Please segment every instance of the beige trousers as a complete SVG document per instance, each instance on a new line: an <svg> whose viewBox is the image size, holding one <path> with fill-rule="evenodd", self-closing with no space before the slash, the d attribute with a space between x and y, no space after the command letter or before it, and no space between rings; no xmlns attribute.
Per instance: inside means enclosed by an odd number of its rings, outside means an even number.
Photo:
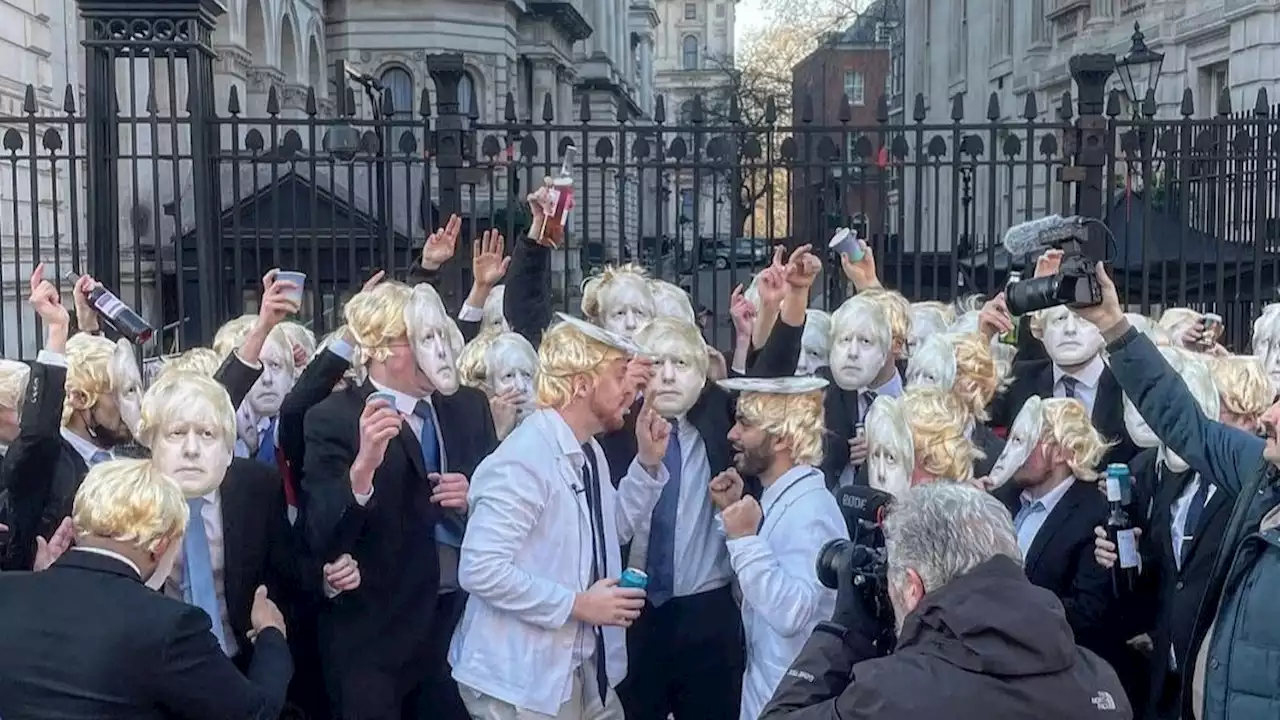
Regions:
<svg viewBox="0 0 1280 720"><path fill-rule="evenodd" d="M595 679L595 660L591 659L573 672L571 694L555 715L549 715L517 707L460 684L459 691L469 714L473 720L623 720L624 714L620 701L616 693L610 688L606 702L600 700Z"/></svg>

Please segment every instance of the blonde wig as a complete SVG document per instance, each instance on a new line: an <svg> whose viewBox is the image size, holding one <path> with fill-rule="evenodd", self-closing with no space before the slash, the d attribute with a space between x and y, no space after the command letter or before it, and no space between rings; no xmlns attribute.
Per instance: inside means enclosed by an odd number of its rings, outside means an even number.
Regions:
<svg viewBox="0 0 1280 720"><path fill-rule="evenodd" d="M258 319L258 315L246 314L227 322L216 332L213 343L213 350L223 359L241 347ZM291 368L293 355L292 342L284 327L284 322L272 328L263 347L273 346L287 358Z"/></svg>
<svg viewBox="0 0 1280 720"><path fill-rule="evenodd" d="M1092 482L1100 477L1099 467L1108 450L1116 444L1105 440L1093 425L1086 408L1077 398L1050 398L1042 400L1042 424L1041 441L1049 441L1063 449L1068 456L1067 463L1076 479Z"/></svg>
<svg viewBox="0 0 1280 720"><path fill-rule="evenodd" d="M941 317L944 324L950 324L954 322L956 318L956 308L951 304L939 301L920 301L911 304L913 311L928 312L935 313Z"/></svg>
<svg viewBox="0 0 1280 720"><path fill-rule="evenodd" d="M188 350L176 356L165 359L156 377L156 381L174 373L198 373L210 378L214 377L221 365L223 360L215 350L209 348L197 347Z"/></svg>
<svg viewBox="0 0 1280 720"><path fill-rule="evenodd" d="M1213 379L1220 396L1222 409L1251 423L1256 421L1272 404L1273 395L1271 384L1260 359L1254 356L1229 356L1211 359L1209 363Z"/></svg>
<svg viewBox="0 0 1280 720"><path fill-rule="evenodd" d="M504 304L505 300L505 285L501 284L494 287L486 299L482 311L481 332L505 332L508 328L505 318Z"/></svg>
<svg viewBox="0 0 1280 720"><path fill-rule="evenodd" d="M674 284L661 280L654 279L649 281L650 291L654 299L655 311L655 317L673 317L691 324L696 325L696 316L688 293Z"/></svg>
<svg viewBox="0 0 1280 720"><path fill-rule="evenodd" d="M299 323L291 321L282 321L278 326L291 344L289 357L292 357L292 347L297 346L302 348L308 361L315 354L317 347L317 341L315 335L310 329Z"/></svg>
<svg viewBox="0 0 1280 720"><path fill-rule="evenodd" d="M457 368L460 382L469 387L482 389L486 387L486 375L485 354L489 347L502 332L486 329L469 342L465 344L457 359Z"/></svg>
<svg viewBox="0 0 1280 720"><path fill-rule="evenodd" d="M675 317L663 316L651 321L638 331L634 339L646 353L656 356L670 355L681 359L698 369L699 373L705 377L710 367L710 360L705 341L697 327L691 323Z"/></svg>
<svg viewBox="0 0 1280 720"><path fill-rule="evenodd" d="M367 370L364 364L362 349L357 345L352 347L353 353L350 365L344 373L344 381L356 385L362 384L367 376ZM346 340L347 332L347 327L343 325L323 337L319 342L317 352L330 349L338 340Z"/></svg>
<svg viewBox="0 0 1280 720"><path fill-rule="evenodd" d="M392 343L407 342L406 309L409 306L412 290L407 284L385 280L369 290L358 293L347 302L344 308L344 319L348 332L358 347L359 364L366 365L371 361L383 361L390 355Z"/></svg>
<svg viewBox="0 0 1280 720"><path fill-rule="evenodd" d="M973 421L972 416L959 398L953 393L930 385L906 389L899 401L911 430L917 466L926 473L939 479L966 481L971 480L974 462L985 457L968 437L968 430Z"/></svg>
<svg viewBox="0 0 1280 720"><path fill-rule="evenodd" d="M997 393L1006 390L1013 382L1012 366L1017 353L1017 346L996 342L991 342L989 347L996 369L998 382Z"/></svg>
<svg viewBox="0 0 1280 720"><path fill-rule="evenodd" d="M504 366L503 362L515 356L524 356L535 370L535 382L538 363L538 352L523 335L513 332L498 333L488 344L482 356L483 372L485 377L495 377L500 378L500 372ZM486 389L490 391L496 391L495 384L498 380L493 383L486 383Z"/></svg>
<svg viewBox="0 0 1280 720"><path fill-rule="evenodd" d="M590 337L566 322L559 322L545 332L538 353L538 369L535 385L536 404L541 408L562 408L572 403L575 398L575 381L581 378L593 383L605 365L626 356L622 351Z"/></svg>
<svg viewBox="0 0 1280 720"><path fill-rule="evenodd" d="M957 374L952 391L963 400L972 415L980 422L985 422L988 418L986 410L999 388L1000 376L994 359L989 341L983 336L976 334L963 334L949 337L955 349Z"/></svg>
<svg viewBox="0 0 1280 720"><path fill-rule="evenodd" d="M1157 324L1161 328L1170 333L1175 333L1187 325L1196 323L1202 318L1202 314L1192 309L1179 307L1175 308L1169 308L1162 313Z"/></svg>
<svg viewBox="0 0 1280 720"><path fill-rule="evenodd" d="M880 288L861 291L859 295L875 302L882 308L889 326L893 342L899 351L905 348L909 338L911 327L911 304L900 292Z"/></svg>
<svg viewBox="0 0 1280 720"><path fill-rule="evenodd" d="M980 332L980 315L979 311L967 311L958 315L946 330L951 333L961 333L963 334Z"/></svg>
<svg viewBox="0 0 1280 720"><path fill-rule="evenodd" d="M776 442L784 443L791 449L793 461L797 464L819 466L823 458L823 439L825 432L823 402L823 393L819 391L799 394L742 393L738 399L737 412L749 425L761 429Z"/></svg>
<svg viewBox="0 0 1280 720"><path fill-rule="evenodd" d="M0 408L15 410L20 410L23 404L26 387L30 374L30 366L23 362L5 359L0 359Z"/></svg>
<svg viewBox="0 0 1280 720"><path fill-rule="evenodd" d="M157 436L181 414L196 412L198 416L212 422L219 432L219 436L230 454L234 452L237 433L235 408L226 389L210 376L196 372L184 371L169 371L159 378L142 397L141 419L137 439L145 447L152 448Z"/></svg>
<svg viewBox="0 0 1280 720"><path fill-rule="evenodd" d="M74 498L72 516L77 535L81 538L100 538L114 541L151 553L156 553L164 540L174 541L185 533L189 512L187 502L178 483L155 469L149 460L121 459L101 463L91 468L81 484Z"/></svg>
<svg viewBox="0 0 1280 720"><path fill-rule="evenodd" d="M101 336L79 333L74 335L67 341L65 355L67 366L65 386L65 397L62 415L62 425L66 426L75 411L72 402L73 393L84 393L86 409L94 407L102 396L109 395L115 391L111 370L111 364L117 352L117 344Z"/></svg>
<svg viewBox="0 0 1280 720"><path fill-rule="evenodd" d="M601 274L590 278L584 282L581 305L583 317L594 324L602 324L602 297L614 288L630 284L636 289L647 304L650 316L653 316L656 303L645 270L639 265L629 263L619 266L607 266Z"/></svg>

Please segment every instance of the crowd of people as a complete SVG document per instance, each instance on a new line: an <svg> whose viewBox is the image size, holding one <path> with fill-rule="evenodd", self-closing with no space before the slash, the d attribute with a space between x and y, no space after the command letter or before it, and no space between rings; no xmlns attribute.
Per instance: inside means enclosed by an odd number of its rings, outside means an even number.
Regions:
<svg viewBox="0 0 1280 720"><path fill-rule="evenodd" d="M824 263L806 246L783 252L730 298L736 343L724 353L706 344L687 292L629 265L611 267L585 284L580 317L552 313L549 272L557 238L535 231L510 243L492 230L473 242L471 292L455 315L432 285L455 252L462 224L456 217L428 238L419 263L403 281L375 275L343 307L344 326L321 340L296 321L299 288L284 273L267 273L258 312L226 322L210 344L169 358L145 384L132 346L100 325L87 275L72 288L74 314L39 266L31 276L29 301L47 336L34 362L0 361L0 568L0 718L301 718L347 720L848 720L854 718L1111 718L1256 720L1280 718L1280 622L1270 605L1280 594L1280 403L1280 305L1268 307L1254 325L1251 356L1218 345L1222 325L1189 308L1166 309L1157 320L1125 312L1102 265L1096 268L1102 303L1011 316L1004 295L955 303L912 301L880 283L870 246L839 260L856 293L830 314L808 307ZM1051 249L1036 261L1035 277L1055 275L1062 253ZM1117 518L1126 518L1137 547L1117 546Z"/></svg>

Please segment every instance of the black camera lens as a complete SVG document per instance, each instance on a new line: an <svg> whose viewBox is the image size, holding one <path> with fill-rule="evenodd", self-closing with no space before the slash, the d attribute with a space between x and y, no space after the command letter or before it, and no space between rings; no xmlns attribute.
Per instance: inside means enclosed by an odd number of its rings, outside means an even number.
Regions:
<svg viewBox="0 0 1280 720"><path fill-rule="evenodd" d="M1006 305L1011 315L1018 316L1064 304L1063 300L1059 299L1059 292L1062 279L1060 275L1051 276L1016 282L1009 285L1006 289Z"/></svg>
<svg viewBox="0 0 1280 720"><path fill-rule="evenodd" d="M837 589L840 574L850 572L848 561L854 544L850 540L842 539L836 539L828 542L822 547L817 557L816 566L816 575L822 585L831 589Z"/></svg>

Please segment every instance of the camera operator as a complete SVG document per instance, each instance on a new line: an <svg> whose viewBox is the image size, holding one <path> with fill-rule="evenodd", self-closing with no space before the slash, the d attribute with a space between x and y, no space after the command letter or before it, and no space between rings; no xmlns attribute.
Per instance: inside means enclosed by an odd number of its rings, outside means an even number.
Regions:
<svg viewBox="0 0 1280 720"><path fill-rule="evenodd" d="M915 487L899 497L885 522L888 591L899 626L896 651L884 658L874 658L874 628L864 620L873 615L864 604L874 600L850 576L842 577L834 619L818 625L761 715L761 720L824 720L945 718L1033 718L1072 720L1095 717L1116 720L1132 718L1132 709L1113 671L1095 655L1076 646L1060 602L1049 592L1030 584L1022 570L1017 540L1007 510L992 496L963 484L940 482Z"/></svg>

